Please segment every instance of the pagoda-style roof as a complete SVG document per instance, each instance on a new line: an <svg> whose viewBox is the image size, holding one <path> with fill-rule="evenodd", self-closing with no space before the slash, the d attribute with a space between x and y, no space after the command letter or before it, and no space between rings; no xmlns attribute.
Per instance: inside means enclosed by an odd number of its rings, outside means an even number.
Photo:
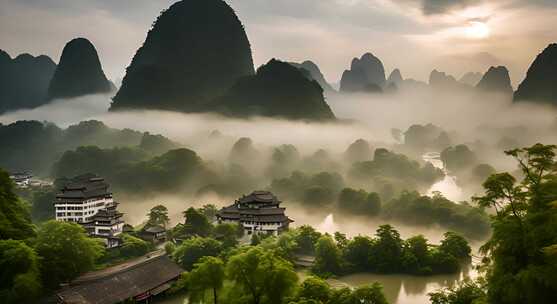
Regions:
<svg viewBox="0 0 557 304"><path fill-rule="evenodd" d="M98 197L102 197L112 195L108 191L109 185L105 182L103 178L91 173L87 173L73 178L68 180L60 191L57 195L57 199L86 199Z"/></svg>
<svg viewBox="0 0 557 304"><path fill-rule="evenodd" d="M268 191L255 191L250 194L246 196L246 195L243 196L237 200L237 202L243 205L244 204L277 204L277 205L281 203L277 198L275 195Z"/></svg>
<svg viewBox="0 0 557 304"><path fill-rule="evenodd" d="M244 221L265 222L282 222L294 222L285 215L285 208L280 208L279 206L281 202L271 192L265 191L255 191L249 195L243 196L232 205L225 207L218 211L217 216L220 219L246 222Z"/></svg>

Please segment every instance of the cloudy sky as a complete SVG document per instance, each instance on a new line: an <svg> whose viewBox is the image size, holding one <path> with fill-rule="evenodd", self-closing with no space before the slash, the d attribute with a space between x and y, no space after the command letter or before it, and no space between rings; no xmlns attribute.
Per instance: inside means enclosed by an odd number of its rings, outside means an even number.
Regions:
<svg viewBox="0 0 557 304"><path fill-rule="evenodd" d="M291 61L313 60L319 65L330 82L337 82L353 57L370 51L382 60L388 72L397 67L401 69L404 77L426 80L431 70L435 68L459 77L470 71L484 72L491 65L504 65L508 67L515 85L522 80L529 65L537 54L550 43L557 42L557 0L226 0L235 10L244 24L251 42L256 65L262 64L273 57ZM20 53L47 54L57 62L64 44L73 38L80 36L90 39L97 48L106 73L113 79L121 78L135 51L142 43L150 26L160 11L176 1L166 0L0 0L0 49L4 49L13 57Z"/></svg>

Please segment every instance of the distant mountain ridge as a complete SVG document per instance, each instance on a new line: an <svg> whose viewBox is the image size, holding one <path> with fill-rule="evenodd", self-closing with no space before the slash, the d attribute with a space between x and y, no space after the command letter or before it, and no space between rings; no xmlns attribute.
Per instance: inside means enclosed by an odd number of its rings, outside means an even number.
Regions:
<svg viewBox="0 0 557 304"><path fill-rule="evenodd" d="M350 69L344 71L341 79L340 90L342 92L381 92L386 82L385 70L383 64L380 59L370 53L366 53L360 58L353 58Z"/></svg>
<svg viewBox="0 0 557 304"><path fill-rule="evenodd" d="M35 57L29 54L22 54L13 59L10 56L7 52L0 50L0 114L7 111L37 107L47 103L46 99L49 85L56 69L56 65L49 56L42 55Z"/></svg>

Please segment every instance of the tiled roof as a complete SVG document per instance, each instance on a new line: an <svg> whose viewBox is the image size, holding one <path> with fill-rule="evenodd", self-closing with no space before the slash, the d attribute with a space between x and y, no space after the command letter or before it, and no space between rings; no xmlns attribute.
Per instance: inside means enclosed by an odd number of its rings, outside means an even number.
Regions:
<svg viewBox="0 0 557 304"><path fill-rule="evenodd" d="M110 191L109 193L108 190L109 185L103 179L96 175L92 174L85 174L73 178L67 181L61 191L57 196L57 198L64 199L84 199L96 197L100 197L110 195Z"/></svg>
<svg viewBox="0 0 557 304"><path fill-rule="evenodd" d="M177 278L184 270L166 256L161 256L112 275L71 287L58 293L58 296L62 303L71 304L112 304L119 303L125 300L153 290L166 283Z"/></svg>

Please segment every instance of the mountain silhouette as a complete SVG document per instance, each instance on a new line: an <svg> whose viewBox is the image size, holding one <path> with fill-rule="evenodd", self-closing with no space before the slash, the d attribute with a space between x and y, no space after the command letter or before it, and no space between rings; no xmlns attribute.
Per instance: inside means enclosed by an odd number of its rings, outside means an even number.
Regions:
<svg viewBox="0 0 557 304"><path fill-rule="evenodd" d="M324 76L317 65L313 62L308 60L309 61L305 61L302 63L297 63L291 62L289 63L297 68L302 69L303 69L309 73L310 80L314 80L318 82L323 89L324 91L329 92L335 91L331 85L325 80Z"/></svg>
<svg viewBox="0 0 557 304"><path fill-rule="evenodd" d="M376 57L370 53L366 53L359 59L355 57L352 61L350 70L345 70L341 78L340 89L341 92L378 92L377 88L382 89L385 85L386 80L384 67L381 61Z"/></svg>
<svg viewBox="0 0 557 304"><path fill-rule="evenodd" d="M399 69L397 68L393 70L389 76L387 82L387 84L393 84L397 86L399 86L402 82L403 84L403 78Z"/></svg>
<svg viewBox="0 0 557 304"><path fill-rule="evenodd" d="M511 95L513 94L513 90L510 79L509 72L506 67L502 66L496 67L490 67L488 71L484 75L476 87L481 90L488 92L498 92Z"/></svg>
<svg viewBox="0 0 557 304"><path fill-rule="evenodd" d="M113 100L111 110L126 108L144 108L194 112L206 111L208 102L227 91L240 77L254 75L254 70L250 45L242 24L231 7L222 0L190 0L176 2L160 15L149 32L143 45L136 53L122 82L122 86Z"/></svg>
<svg viewBox="0 0 557 304"><path fill-rule="evenodd" d="M4 51L0 50L0 113L13 110L37 107L46 103L48 87L56 68L56 64L47 56L43 55L35 57L29 54L22 54L13 59Z"/></svg>
<svg viewBox="0 0 557 304"><path fill-rule="evenodd" d="M113 85L106 77L103 71L96 49L90 41L84 38L76 38L67 43L64 48L56 71L51 81L48 94L49 99L60 98L70 98L99 93L108 93L113 89Z"/></svg>
<svg viewBox="0 0 557 304"><path fill-rule="evenodd" d="M514 94L514 101L527 101L543 103L549 103L557 105L557 44L551 44L540 54L539 54L530 67L525 78Z"/></svg>
<svg viewBox="0 0 557 304"><path fill-rule="evenodd" d="M242 78L223 96L216 99L212 104L210 108L225 115L245 117L254 115L306 120L328 120L336 118L324 98L321 86L314 80L310 80L297 68L288 63L273 59L258 69L256 75Z"/></svg>

